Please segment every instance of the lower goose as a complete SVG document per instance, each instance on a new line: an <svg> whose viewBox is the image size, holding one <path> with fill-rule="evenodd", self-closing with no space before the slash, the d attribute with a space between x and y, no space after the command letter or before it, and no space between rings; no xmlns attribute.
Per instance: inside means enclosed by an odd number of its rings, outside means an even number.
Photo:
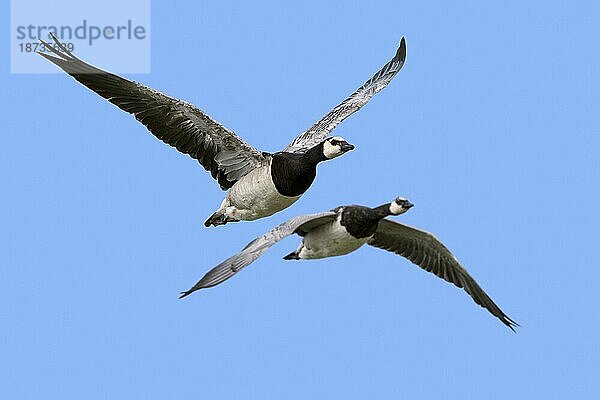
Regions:
<svg viewBox="0 0 600 400"><path fill-rule="evenodd" d="M251 242L239 253L229 258L209 271L189 290L181 293L180 299L197 290L217 285L230 278L246 266L253 262L275 243L294 233L304 238L296 250L283 258L287 260L316 259L348 254L367 244L401 255L420 267L461 288L479 305L485 308L513 331L518 324L506 315L483 290L449 250L436 238L429 233L385 218L391 215L401 215L414 206L406 199L399 197L393 201L374 208L356 205L341 206L327 212L298 216L279 225Z"/></svg>

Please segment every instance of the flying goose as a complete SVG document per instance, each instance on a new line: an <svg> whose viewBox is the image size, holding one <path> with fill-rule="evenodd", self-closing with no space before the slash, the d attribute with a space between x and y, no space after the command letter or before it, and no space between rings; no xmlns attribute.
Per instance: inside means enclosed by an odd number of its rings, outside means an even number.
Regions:
<svg viewBox="0 0 600 400"><path fill-rule="evenodd" d="M252 263L273 245L286 237L295 233L304 238L296 250L283 258L287 260L316 259L343 255L353 252L365 244L393 252L404 257L425 270L465 290L477 304L485 308L513 331L518 324L506 315L483 290L449 250L436 238L430 233L387 219L386 216L403 214L413 206L407 199L399 197L390 202L374 208L356 205L340 206L328 212L297 216L279 225L251 242L239 253L227 259L209 271L189 290L181 293L180 299L197 290L217 285L230 278L246 266Z"/></svg>
<svg viewBox="0 0 600 400"><path fill-rule="evenodd" d="M246 143L234 133L191 104L168 96L136 82L128 80L90 65L73 55L54 35L50 34L56 45L51 45L40 39L47 51L37 53L55 64L82 84L126 112L133 114L156 137L195 159L216 179L222 189L229 191L217 211L208 218L204 225L221 225L231 222L254 220L269 216L290 206L309 188L316 176L317 163L337 157L353 149L352 145L340 137L328 137L329 133L342 121L365 105L376 93L383 89L402 68L406 55L406 45L403 37L395 56L361 87L312 126L293 140L284 150L275 153L261 152Z"/></svg>

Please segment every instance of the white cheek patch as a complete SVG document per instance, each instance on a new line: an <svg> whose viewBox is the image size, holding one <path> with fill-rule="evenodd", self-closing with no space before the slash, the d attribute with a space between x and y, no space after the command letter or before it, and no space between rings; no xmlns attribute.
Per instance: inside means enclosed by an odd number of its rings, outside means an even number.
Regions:
<svg viewBox="0 0 600 400"><path fill-rule="evenodd" d="M394 201L392 202L391 202L389 207L390 213L392 213L394 215L398 215L406 211L403 207L399 205Z"/></svg>
<svg viewBox="0 0 600 400"><path fill-rule="evenodd" d="M332 145L329 141L325 141L323 145L323 153L325 157L329 159L334 158L342 154L341 146L337 145Z"/></svg>

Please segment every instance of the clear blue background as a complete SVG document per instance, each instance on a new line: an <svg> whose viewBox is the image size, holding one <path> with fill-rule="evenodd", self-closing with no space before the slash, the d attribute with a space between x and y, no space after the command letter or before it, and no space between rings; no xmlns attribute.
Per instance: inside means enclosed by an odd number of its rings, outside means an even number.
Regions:
<svg viewBox="0 0 600 400"><path fill-rule="evenodd" d="M152 74L130 76L171 95L191 101L260 149L277 151L365 81L394 54L401 35L407 35L408 63L387 89L335 131L357 145L355 152L319 167L319 177L308 193L290 209L265 220L205 230L202 224L224 195L196 162L157 141L136 121L64 75L9 75L8 40L2 41L2 131L0 135L0 286L1 338L0 397L7 399L201 398L206 399L407 398L599 398L599 331L597 234L599 191L599 8L591 2L391 2L366 5L344 2L323 6L321 2L240 4L154 2L152 10ZM417 205L399 220L432 231L449 246L502 309L523 326L514 334L460 291L398 257L369 247L345 257L309 262L284 262L280 258L296 247L298 238L288 238L229 282L178 301L177 294L195 283L207 270L274 225L294 215L351 203L379 205L400 194Z"/></svg>

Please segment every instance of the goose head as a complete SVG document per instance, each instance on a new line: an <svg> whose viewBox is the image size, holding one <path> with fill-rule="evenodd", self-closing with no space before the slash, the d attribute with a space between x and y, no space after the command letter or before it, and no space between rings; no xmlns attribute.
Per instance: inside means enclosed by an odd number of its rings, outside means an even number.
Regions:
<svg viewBox="0 0 600 400"><path fill-rule="evenodd" d="M411 202L406 199L401 197L398 197L392 201L389 205L389 211L391 215L399 215L404 213L414 206Z"/></svg>
<svg viewBox="0 0 600 400"><path fill-rule="evenodd" d="M325 139L322 143L322 150L323 156L327 159L332 159L337 157L345 153L354 149L354 145L351 144L341 137L336 136Z"/></svg>

